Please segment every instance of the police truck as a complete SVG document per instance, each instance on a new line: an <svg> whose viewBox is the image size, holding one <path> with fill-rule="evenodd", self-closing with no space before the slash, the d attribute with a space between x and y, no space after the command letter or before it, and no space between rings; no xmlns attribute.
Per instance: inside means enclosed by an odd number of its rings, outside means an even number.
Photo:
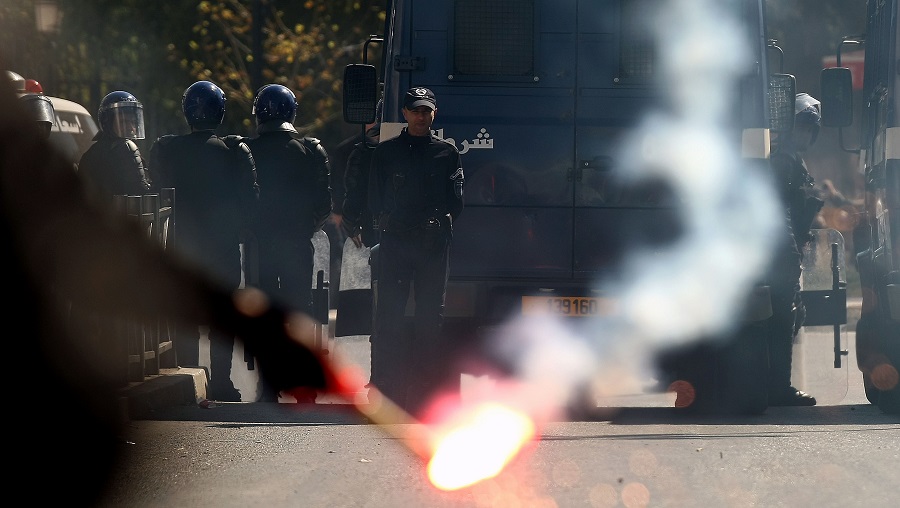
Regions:
<svg viewBox="0 0 900 508"><path fill-rule="evenodd" d="M677 195L664 179L633 182L618 177L619 149L647 111L671 107L659 82L660 53L646 20L663 2L651 0L387 0L384 36L372 36L364 43L363 62L346 67L344 78L344 120L359 125L373 121L378 100L383 98L381 141L400 131L403 93L412 86L428 87L436 94L438 109L432 133L458 146L465 171L465 209L453 226L450 278L446 296L445 331L457 350L447 361L458 360L461 372L478 369L469 352L483 351L486 337L511 318L548 313L577 324L616 311L617 295L610 284L635 248L663 252L684 233ZM768 369L766 335L771 309L766 285L760 282L748 290L742 307L727 330L657 353L662 391L679 379L691 387L686 405L701 411L759 413L768 408L766 382ZM766 35L764 0L723 0L714 4L736 18L749 57L743 61L736 84L727 91L730 121L726 129L751 171L768 171L770 133L792 128L795 89L792 76L771 70L768 60L775 52ZM573 415L597 407L589 391L569 404ZM371 312L344 313L339 302L336 328L353 315L371 319ZM705 51L732 51L712 40L705 42ZM377 306L377 280L372 283Z"/></svg>

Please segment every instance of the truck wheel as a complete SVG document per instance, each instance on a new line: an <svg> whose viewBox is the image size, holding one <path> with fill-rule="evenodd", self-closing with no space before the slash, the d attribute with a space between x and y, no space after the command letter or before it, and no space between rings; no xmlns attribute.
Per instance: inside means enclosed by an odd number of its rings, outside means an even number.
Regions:
<svg viewBox="0 0 900 508"><path fill-rule="evenodd" d="M900 414L900 373L897 372L900 367L900 331L896 328L897 324L887 320L882 324L884 341L883 342L888 364L881 367L886 371L886 375L881 375L882 379L886 377L888 383L892 383L892 388L880 390L877 404L884 413L893 415Z"/></svg>
<svg viewBox="0 0 900 508"><path fill-rule="evenodd" d="M860 366L865 365L866 369L863 375L863 383L866 397L870 403L877 406L884 412L890 414L900 414L900 385L897 370L900 366L900 332L895 322L885 319L880 313L876 312L861 317L857 324L856 341L857 361ZM882 379L873 381L873 376Z"/></svg>
<svg viewBox="0 0 900 508"><path fill-rule="evenodd" d="M889 391L880 391L877 405L884 413L894 415L900 415L900 388L896 388Z"/></svg>
<svg viewBox="0 0 900 508"><path fill-rule="evenodd" d="M866 397L870 404L877 405L879 398L879 391L869 380L865 374L863 374L863 383Z"/></svg>

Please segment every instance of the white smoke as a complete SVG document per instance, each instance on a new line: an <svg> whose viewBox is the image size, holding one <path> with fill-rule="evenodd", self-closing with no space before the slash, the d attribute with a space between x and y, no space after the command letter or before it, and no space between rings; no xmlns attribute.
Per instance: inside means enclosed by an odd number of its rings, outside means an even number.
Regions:
<svg viewBox="0 0 900 508"><path fill-rule="evenodd" d="M661 347L676 345L724 331L735 323L744 301L769 260L780 218L774 190L764 175L747 167L740 155L740 141L732 124L740 75L751 57L741 23L716 0L669 0L662 5L656 26L659 69L670 109L650 113L630 135L619 156L618 175L632 182L649 178L662 178L669 182L682 206L678 211L684 221L684 235L663 250L639 250L628 255L617 286L603 289L616 298L617 310L609 317L597 319L581 337L561 326L533 320L511 326L497 344L503 350L518 349L520 375L528 384L541 387L541 393L561 395L586 382L612 386L653 376L651 359Z"/></svg>

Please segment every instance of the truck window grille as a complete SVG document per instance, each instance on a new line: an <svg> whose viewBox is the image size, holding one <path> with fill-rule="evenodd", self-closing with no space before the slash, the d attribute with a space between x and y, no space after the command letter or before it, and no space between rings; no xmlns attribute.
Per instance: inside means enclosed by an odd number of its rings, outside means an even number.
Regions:
<svg viewBox="0 0 900 508"><path fill-rule="evenodd" d="M621 28L619 77L627 80L648 81L653 78L655 69L655 42L648 21L647 12L653 12L658 9L658 2L653 0L625 0L622 7Z"/></svg>
<svg viewBox="0 0 900 508"><path fill-rule="evenodd" d="M534 76L534 0L494 0L487 2L480 0L456 0L454 7L453 73L460 76Z"/></svg>

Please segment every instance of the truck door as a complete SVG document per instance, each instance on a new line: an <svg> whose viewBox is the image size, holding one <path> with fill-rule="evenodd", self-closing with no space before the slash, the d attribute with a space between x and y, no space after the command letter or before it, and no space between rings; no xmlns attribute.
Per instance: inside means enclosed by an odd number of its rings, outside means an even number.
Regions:
<svg viewBox="0 0 900 508"><path fill-rule="evenodd" d="M453 141L460 150L466 175L466 209L454 226L452 277L465 278L568 280L572 276L573 180L575 135L576 29L577 0L534 1L508 0L491 1L451 0L444 2L419 2L416 6L428 6L413 13L415 32L411 38L411 55L428 55L421 75L412 72L409 85L431 86L438 98L438 110L434 127L440 136ZM449 9L445 27L432 13L442 3ZM450 55L446 62L440 59L447 51Z"/></svg>
<svg viewBox="0 0 900 508"><path fill-rule="evenodd" d="M611 170L623 135L653 102L651 86L653 38L641 21L653 2L646 0L595 1L589 0L540 1L502 0L487 2L457 0L446 2L449 17L432 16L438 5L416 3L410 13L413 30L408 35L410 59L394 60L414 69L387 89L389 95L399 94L405 86L429 86L438 96L438 112L434 126L439 135L454 142L462 153L466 178L466 210L455 225L452 271L453 277L537 278L556 282L592 279L614 264L633 242L664 238L677 230L673 213L663 210L665 191L657 187L626 189L615 183ZM439 58L449 52L446 63Z"/></svg>
<svg viewBox="0 0 900 508"><path fill-rule="evenodd" d="M610 170L622 135L652 102L649 84L652 39L640 24L642 10L650 7L647 0L594 1L584 0L529 1L523 0L449 0L445 2L417 2L408 13L413 28L403 38L410 46L396 45L393 66L394 78L386 82L386 118L399 118L399 111L391 111L390 98L409 86L432 87L438 98L438 111L434 127L438 135L455 143L462 153L466 179L466 210L454 226L452 277L535 278L557 282L591 278L621 256L633 237L661 237L672 231L670 213L660 212L660 189L625 189L614 185ZM450 16L433 16L434 10L444 7Z"/></svg>
<svg viewBox="0 0 900 508"><path fill-rule="evenodd" d="M665 185L654 183L627 187L619 183L613 171L618 158L616 151L623 143L625 134L636 126L645 112L654 104L655 95L653 91L655 40L651 27L646 24L657 3L646 0L623 0L619 2L599 2L584 0L578 2L576 25L576 78L574 100L575 124L575 151L573 178L573 274L575 278L591 277L617 262L629 247L651 241L664 241L678 231L675 214L665 207L671 206Z"/></svg>

